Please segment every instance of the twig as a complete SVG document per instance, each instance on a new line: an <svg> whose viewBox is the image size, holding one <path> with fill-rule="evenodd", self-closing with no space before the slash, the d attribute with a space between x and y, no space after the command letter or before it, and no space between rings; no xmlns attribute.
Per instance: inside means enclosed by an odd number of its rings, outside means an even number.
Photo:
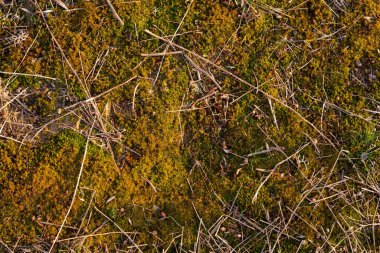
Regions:
<svg viewBox="0 0 380 253"><path fill-rule="evenodd" d="M314 129L336 150L338 150L333 142L318 128L312 123L304 117L297 111L291 107L281 100L258 88L258 84L255 86L243 79L222 67L199 55L167 39L157 35L145 28L145 32L154 37L173 46L190 54L191 55L196 57L207 63L226 74L229 75L238 81L249 86L265 96L277 102L295 114Z"/></svg>
<svg viewBox="0 0 380 253"><path fill-rule="evenodd" d="M222 88L212 75L210 74L206 71L201 68L189 57L185 54L184 55L185 57L189 62L196 70L197 71L198 71L204 74L213 81L216 86L217 86L219 90L222 90Z"/></svg>
<svg viewBox="0 0 380 253"><path fill-rule="evenodd" d="M131 241L134 246L135 247L136 247L139 252L142 252L138 245L135 243L128 233L124 231L121 227L110 218L106 215L100 210L95 206L94 205L94 209L103 216L117 227L122 233L123 234Z"/></svg>
<svg viewBox="0 0 380 253"><path fill-rule="evenodd" d="M16 96L6 103L0 108L0 112L1 111L5 108L10 104L14 102L13 101L17 100L17 98L21 96L27 89L27 88L25 89L16 95Z"/></svg>
<svg viewBox="0 0 380 253"><path fill-rule="evenodd" d="M52 80L57 80L57 78L54 78L50 77L37 74L32 74L22 73L12 72L0 71L1 74L13 75L20 76L27 76L40 78Z"/></svg>
<svg viewBox="0 0 380 253"><path fill-rule="evenodd" d="M11 137L3 135L0 135L0 138L2 138L14 141L14 142L22 144L22 141L20 141Z"/></svg>
<svg viewBox="0 0 380 253"><path fill-rule="evenodd" d="M60 0L54 0L54 2L55 2L62 8L68 11L69 9L66 5L65 3Z"/></svg>
<svg viewBox="0 0 380 253"><path fill-rule="evenodd" d="M86 143L83 157L76 184L73 196L68 210L61 225L55 238L48 252L51 253L58 239L63 227L65 226L65 223L72 208L75 201L81 178L87 154L91 133L95 123L95 119L88 134Z"/></svg>
<svg viewBox="0 0 380 253"><path fill-rule="evenodd" d="M272 102L270 98L268 98L268 100L271 112L272 112L274 122L277 129L278 131L279 129L276 116L274 106L273 107Z"/></svg>
<svg viewBox="0 0 380 253"><path fill-rule="evenodd" d="M306 147L310 144L308 143L307 143L300 148L293 154L289 156L285 159L278 163L276 165L271 171L270 173L259 186L256 191L252 199L252 203L254 203L256 200L258 196L260 190L263 186L269 179L276 169L282 164L289 160L294 156L296 155Z"/></svg>
<svg viewBox="0 0 380 253"><path fill-rule="evenodd" d="M273 151L277 151L282 152L282 149L278 147L270 147L264 150L259 151L252 153L249 154L244 157L251 157L256 155L268 153Z"/></svg>
<svg viewBox="0 0 380 253"><path fill-rule="evenodd" d="M172 42L177 35L187 15L194 0L191 0L191 1L188 5L185 13L182 18L173 35L170 39L169 41ZM163 55L154 81L153 83L153 87L155 85L159 77L163 64L165 57L165 55ZM168 46L167 44L164 50L164 53L166 53L169 48L170 44L169 42Z"/></svg>
<svg viewBox="0 0 380 253"><path fill-rule="evenodd" d="M150 57L163 56L170 55L181 54L184 52L180 51L175 51L171 52L167 52L155 53L146 54L144 53L140 54L141 56L146 57Z"/></svg>
<svg viewBox="0 0 380 253"><path fill-rule="evenodd" d="M134 89L132 103L132 110L135 115L135 100L137 89L140 83L138 83L135 87Z"/></svg>
<svg viewBox="0 0 380 253"><path fill-rule="evenodd" d="M58 240L57 242L62 242L75 240L82 239L86 239L90 237L104 236L107 235L124 234L139 234L136 232L125 232L113 231L115 232L100 233L96 234L82 235L74 237L67 238Z"/></svg>
<svg viewBox="0 0 380 253"><path fill-rule="evenodd" d="M84 104L90 102L91 102L105 95L118 88L127 84L133 80L137 78L137 76L134 76L132 77L126 81L115 86L95 96L89 98L83 101L80 101L74 104L64 108L66 109L66 110L76 106L80 104Z"/></svg>
<svg viewBox="0 0 380 253"><path fill-rule="evenodd" d="M111 0L106 0L106 1L110 8L112 13L117 20L119 21L122 26L124 26L124 22L123 21L117 13L115 9L110 1Z"/></svg>

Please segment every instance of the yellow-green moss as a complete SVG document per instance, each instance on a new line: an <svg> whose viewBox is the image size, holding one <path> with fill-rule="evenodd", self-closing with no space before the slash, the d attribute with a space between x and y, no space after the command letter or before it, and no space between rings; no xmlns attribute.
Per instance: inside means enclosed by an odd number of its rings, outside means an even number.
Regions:
<svg viewBox="0 0 380 253"><path fill-rule="evenodd" d="M352 219L358 218L357 211L342 198L323 201L318 205L312 200L336 194L330 189L314 190L343 179L370 176L378 180L378 175L370 174L378 169L379 119L375 113L380 98L379 69L380 4L375 1L348 1L343 12L330 1L245 1L188 1L111 1L125 24L121 27L105 1L80 1L68 5L72 11L66 11L49 1L38 1L39 7L27 1L1 6L0 53L0 70L6 72L30 73L56 78L58 80L18 75L6 86L13 95L27 87L28 96L18 98L17 106L37 128L63 114L67 106L88 98L84 87L93 97L137 75L135 80L99 98L95 102L102 113L108 105L110 112L104 116L106 130L116 129L124 135L104 149L90 143L78 194L66 225L81 229L64 228L60 239L91 233L100 227L99 233L117 231L116 227L93 208L98 208L125 230L138 232L134 240L138 244L148 244L143 252L165 249L174 237L183 232L182 245L185 250L193 249L197 240L200 218L208 228L223 214L236 215L236 211L263 226L279 217L290 219L288 226L293 237L282 235L277 250L284 252L302 251L308 252L328 246L310 224L320 228L331 228L331 242L338 243L345 234L332 220L345 222L339 214ZM70 203L83 157L86 140L80 133L88 131L89 114L85 104L81 104L81 122L74 113L46 127L38 142L20 144L7 140L1 140L0 147L0 240L12 246L20 237L20 245L50 244L56 234ZM192 59L219 82L223 90L218 90L210 78L197 72L182 54L160 57L142 57L141 53L162 52L166 45L144 32L146 28L161 36L173 35L186 12L186 16L173 41L248 81L252 87L190 55ZM116 251L116 246L126 251L129 242L124 235L116 234L86 239L82 246L92 251ZM239 245L238 228L250 234L233 221L227 221L228 230L222 236L233 245ZM267 240L276 242L278 231L267 238L256 236L249 251L260 252L267 249ZM28 36L17 44L7 44L8 39L20 31L24 25ZM253 196L261 183L275 167L276 169L260 190L257 200L252 203ZM246 158L248 154L277 146L279 150ZM65 242L57 244L57 249L73 248L80 251L80 246ZM361 189L359 180L347 182L350 190ZM279 100L270 100L255 90L255 86ZM1 85L11 80L7 74L0 74ZM324 137L302 119L299 114L324 133ZM289 157L306 143L310 144L295 156ZM375 211L374 201L368 202L367 210ZM92 133L100 138L104 137L97 127ZM77 131L61 131L62 124ZM284 103L297 111L299 115L284 107ZM311 180L312 176L322 180L319 184ZM88 206L92 214L83 218ZM181 240L177 237L172 244L178 246ZM210 244L199 250L209 251ZM311 193L305 190L315 186ZM5 14L18 12L12 17ZM338 248L344 249L345 241ZM291 213L297 208L297 216ZM51 11L41 15L40 11Z"/></svg>

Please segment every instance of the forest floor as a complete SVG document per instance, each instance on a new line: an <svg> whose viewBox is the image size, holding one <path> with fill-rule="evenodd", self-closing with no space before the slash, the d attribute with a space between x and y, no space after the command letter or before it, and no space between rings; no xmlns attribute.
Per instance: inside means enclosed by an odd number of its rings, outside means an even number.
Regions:
<svg viewBox="0 0 380 253"><path fill-rule="evenodd" d="M74 1L68 0L0 0L0 252L380 252L380 3L376 0L166 0L127 1L117 0Z"/></svg>

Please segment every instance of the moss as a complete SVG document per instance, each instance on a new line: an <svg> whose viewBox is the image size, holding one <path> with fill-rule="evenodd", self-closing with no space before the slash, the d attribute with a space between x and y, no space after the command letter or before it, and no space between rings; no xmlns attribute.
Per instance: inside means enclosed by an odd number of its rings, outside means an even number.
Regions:
<svg viewBox="0 0 380 253"><path fill-rule="evenodd" d="M358 206L368 213L376 211L376 201L368 195L362 197L369 201L364 205L353 200L347 205L346 195L338 198L335 191L359 192L361 179L377 181L379 135L376 111L380 97L379 49L380 5L375 1L347 1L345 6L337 5L337 1L203 1L111 1L125 24L120 25L105 2L80 0L67 5L72 11L66 11L54 3L39 0L37 6L27 1L1 6L0 53L0 71L33 74L56 78L55 80L32 76L1 74L1 84L9 90L10 98L0 96L1 107L26 87L27 96L18 97L0 115L1 127L15 139L26 136L23 146L3 139L0 143L1 221L0 238L11 245L20 238L20 245L33 245L40 239L49 245L56 234L70 203L84 152L89 123L96 119L77 198L64 228L60 238L96 233L115 232L118 228L96 209L100 210L126 231L136 231L135 240L136 244L148 244L143 252L172 249L192 250L198 237L200 217L203 223L202 237L223 214L246 219L270 230L267 238L233 219L226 221L226 231L220 235L232 246L244 251L257 252L268 250L268 240L281 252L328 250L330 246L321 236L328 227L330 242L343 250L350 242L340 242L340 237L348 235L334 221L345 226L358 226L345 221L359 219ZM88 238L80 245L67 240L58 244L59 249L106 251L128 250L129 239L120 233ZM173 41L249 82L251 87L192 55L188 55L207 75L195 68L182 54L146 57L140 54L164 52L166 44L145 33L146 28L160 36L177 35ZM93 104L79 102L107 91L136 75L136 79L94 100L104 123L99 125L99 116L94 117ZM201 251L210 252L216 242L202 238ZM35 127L21 133L13 131L12 124L24 126L26 121ZM238 234L258 233L245 245ZM248 154L269 148L282 149L254 156ZM41 131L37 142L27 142L36 129ZM275 167L273 173L261 187L256 200L252 202L255 192ZM360 235L364 242L373 235L364 229ZM214 77L223 89L218 89L210 76ZM266 96L256 88L275 98L269 102ZM15 40L22 30L28 35ZM76 111L66 116L71 104ZM47 127L41 127L52 119L56 120ZM363 250L371 250L372 245L363 245ZM166 51L175 51L179 49L168 46ZM356 179L339 184L348 178ZM49 10L42 15L38 10Z"/></svg>

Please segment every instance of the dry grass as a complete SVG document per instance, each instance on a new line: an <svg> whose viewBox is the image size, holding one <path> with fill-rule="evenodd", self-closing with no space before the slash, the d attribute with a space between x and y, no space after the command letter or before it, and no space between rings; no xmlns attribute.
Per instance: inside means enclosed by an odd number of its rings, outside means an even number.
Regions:
<svg viewBox="0 0 380 253"><path fill-rule="evenodd" d="M263 218L258 220L248 216L235 202L241 193L237 191L234 201L230 203L224 199L219 200L223 214L212 222L207 224L194 203L192 207L198 220L198 228L191 252L252 252L259 244L262 252L278 252L282 249L286 249L286 243L291 240L299 245L297 252L306 245L318 252L379 252L380 221L379 204L380 198L379 173L376 169L364 174L356 161L361 160L360 166L377 168L378 158L370 164L366 157L372 153L376 154L378 147L362 151L363 157L353 157L334 136L330 136L324 127L328 125L324 112L330 109L378 127L378 110L365 109L362 114L345 109L329 100L311 96L308 97L318 105L321 111L320 122L311 121L301 109L299 103L294 96L296 92L303 92L293 88L293 77L309 64L313 58L305 64L292 66L292 72L274 69L276 86L280 95L273 95L261 88L264 84L253 84L234 72L214 62L223 56L221 52L217 55L216 60L212 61L198 53L174 42L194 1L190 1L188 6L173 35L159 35L147 29L144 31L153 38L166 43L154 52L142 54L144 59L136 65L136 69L150 57L163 57L151 81L153 87L158 84L165 57L175 57L183 61L187 67L198 75L198 80L192 80L188 87L202 96L193 100L191 108L183 103L184 99L179 110L166 110L170 113L178 113L180 121L182 112L206 109L212 110L209 101L218 97L225 89L222 78L228 77L247 87L249 91L240 97L226 93L222 94L225 105L225 122L228 108L249 94L260 94L266 99L262 106L257 106L257 111L264 112L263 106L269 105L268 121L272 121L278 131L282 126L276 108L280 107L294 115L314 131L314 135L304 132L306 141L293 152L285 150L274 141L274 134L266 132L259 126L266 141L270 143L267 148L251 153L239 154L223 145L223 152L241 161L241 167L245 166L254 157L275 153L281 155L283 159L270 170L266 170L253 191L252 204L256 204L263 187L286 166L294 167L296 176L303 179L296 204L289 204L278 200L277 213L269 212L267 206L258 207ZM58 247L71 252L79 251L90 252L85 247L85 241L91 238L117 235L125 239L122 249L117 252L144 252L144 247L152 246L139 240L140 231L127 231L92 201L97 192L92 192L91 199L84 200L88 205L85 213L78 227L69 227L77 231L75 235L67 238L61 238L61 231L68 228L67 219L80 190L81 177L89 143L94 143L110 153L116 169L120 170L120 163L114 153L113 144L117 143L135 154L139 154L123 144L127 137L110 118L113 102L108 102L102 111L100 105L106 102L101 100L107 95L117 91L123 86L133 83L132 112L136 115L137 94L139 89L139 81L145 78L137 75L125 78L126 81L116 85L96 95L90 93L90 84L95 84L109 51L100 52L90 73L84 77L76 71L51 29L45 15L41 15L45 25L59 54L74 76L86 98L82 101L74 96L70 104L60 104L47 120L43 120L24 103L26 99L34 93L28 88L11 91L8 84L11 80L20 76L45 80L52 83L62 81L56 78L37 74L0 71L7 79L0 79L0 138L12 140L21 144L40 140L48 133L55 133L65 129L71 129L87 137L85 149L75 188L70 205L55 237L52 242L41 240L40 244L30 245L19 245L17 241L10 245L0 240L2 250L12 252L52 252ZM182 232L173 232L171 241L164 241L156 233L150 232L157 241L153 246L159 252L187 252L183 244L184 237L183 226L178 224ZM247 1L235 1L238 6L248 6L248 10L260 9L266 13L291 19L297 18L288 11L277 8L259 2L251 4ZM98 213L104 220L104 225L111 224L116 231L108 232L100 232L103 225L93 232L82 229L85 223L90 221L92 213ZM330 220L328 228L309 221L310 215L303 210L317 210L323 206ZM327 145L332 150L330 156L334 158L334 162L325 167L311 167L307 159L324 160L319 155ZM19 30L7 38L6 44L15 46L23 42L29 36L27 30ZM348 5L345 1L323 1L336 16L345 11ZM203 94L201 84L204 78L210 80L213 87L207 94ZM342 30L320 35L316 40L329 40ZM116 12L111 2L106 0L114 16L123 27L124 22ZM210 180L206 180L211 194L219 198L215 186ZM314 239L297 228L300 224L312 231ZM352 80L365 83L367 79L359 77L358 73L351 73ZM139 174L143 181L146 181L155 192L160 191L150 180ZM313 147L315 158L305 155L304 149ZM348 177L340 168L347 165L351 172ZM200 162L191 169L198 169L203 170ZM64 10L67 3L56 1ZM35 1L35 7L40 13L44 12ZM292 50L296 48L292 43L286 40ZM380 103L374 99L373 103L379 107ZM205 102L205 107L194 107ZM337 240L336 234L345 236ZM162 219L170 219L164 214Z"/></svg>

